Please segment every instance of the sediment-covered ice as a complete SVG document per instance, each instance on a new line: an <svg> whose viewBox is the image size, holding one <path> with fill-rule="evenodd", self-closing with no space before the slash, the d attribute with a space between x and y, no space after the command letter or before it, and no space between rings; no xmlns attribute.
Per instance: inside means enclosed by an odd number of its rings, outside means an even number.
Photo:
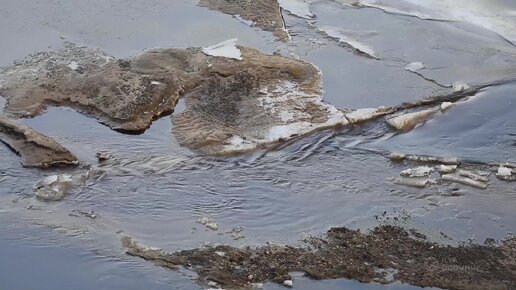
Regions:
<svg viewBox="0 0 516 290"><path fill-rule="evenodd" d="M214 45L213 46L209 46L202 49L203 53L204 53L211 56L215 56L224 57L240 60L242 60L241 52L236 46L238 40L239 39L235 38L234 39L230 39Z"/></svg>

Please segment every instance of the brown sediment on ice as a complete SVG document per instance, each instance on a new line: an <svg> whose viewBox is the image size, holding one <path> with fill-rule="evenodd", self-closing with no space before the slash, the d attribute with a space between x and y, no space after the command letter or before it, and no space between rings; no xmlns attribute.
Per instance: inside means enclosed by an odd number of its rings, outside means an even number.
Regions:
<svg viewBox="0 0 516 290"><path fill-rule="evenodd" d="M177 101L181 90L180 86L191 82L186 73L175 71L167 71L158 67L154 67L148 71L132 64L140 58L115 61L113 58L96 51L68 44L65 48L57 52L46 52L36 54L11 66L0 70L0 94L7 99L6 113L18 117L29 117L38 115L45 111L48 106L66 106L74 108L81 112L98 119L113 129L131 132L140 132L148 128L153 120L161 115L172 111ZM182 64L178 60L178 66Z"/></svg>
<svg viewBox="0 0 516 290"><path fill-rule="evenodd" d="M253 49L239 47L242 53L243 60L211 59L207 80L184 96L186 108L181 114L173 116L174 131L180 143L194 150L207 154L222 154L247 151L259 148L270 148L279 142L288 140L321 129L349 124L342 112L322 101L322 91L321 76L317 68L310 64L300 61L273 55L264 55Z"/></svg>
<svg viewBox="0 0 516 290"><path fill-rule="evenodd" d="M185 97L186 111L173 116L174 131L180 144L198 152L215 155L241 152L262 148L269 148L278 143L321 129L348 124L342 112L322 101L321 75L318 69L309 63L280 56L263 54L256 50L239 46L227 47L232 44L224 41L221 48L156 49L148 51L130 59L116 60L100 52L69 44L61 51L36 54L9 67L0 69L0 94L7 99L6 113L16 117L34 116L42 113L49 106L66 106L74 108L82 113L96 118L113 129L122 131L139 133L149 127L153 120L164 114L172 112L180 96ZM240 51L241 57L212 56L207 54L224 55L227 49Z"/></svg>
<svg viewBox="0 0 516 290"><path fill-rule="evenodd" d="M28 167L36 167L45 168L53 166L72 165L78 164L78 160L72 153L52 139L38 132L27 126L20 124L13 120L4 117L0 117L0 141L6 144L14 151L22 157L22 165Z"/></svg>
<svg viewBox="0 0 516 290"><path fill-rule="evenodd" d="M315 279L328 279L345 278L368 282L390 283L396 280L423 287L437 287L449 289L511 289L516 278L516 239L508 239L496 245L492 244L479 245L471 244L454 247L447 245L441 245L425 240L424 235L392 226L380 226L368 233L344 228L331 228L324 238L308 238L303 247L269 245L256 248L237 248L229 246L207 247L170 253L142 246L130 238L124 238L122 242L127 254L140 257L162 267L174 269L185 266L198 274L198 282L202 285L214 285L228 289L240 289L251 286L255 283L275 282L281 284L290 279L289 272L303 272L309 277Z"/></svg>
<svg viewBox="0 0 516 290"><path fill-rule="evenodd" d="M248 21L252 22L258 27L266 31L272 32L278 39L285 41L289 39L289 36L284 27L284 23L279 4L276 0L201 0L198 5L213 10L219 11L223 13L238 16Z"/></svg>

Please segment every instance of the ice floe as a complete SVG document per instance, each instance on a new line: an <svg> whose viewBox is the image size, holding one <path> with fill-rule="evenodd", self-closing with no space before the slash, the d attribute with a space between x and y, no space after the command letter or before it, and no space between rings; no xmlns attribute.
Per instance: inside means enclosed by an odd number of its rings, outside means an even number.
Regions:
<svg viewBox="0 0 516 290"><path fill-rule="evenodd" d="M456 173L452 173L448 174L445 174L441 176L441 177L443 181L453 182L465 185L470 186L481 189L486 189L488 185L487 186L487 182L483 181L477 180L463 176L460 175Z"/></svg>
<svg viewBox="0 0 516 290"><path fill-rule="evenodd" d="M513 169L500 165L500 166L497 170L496 177L499 179L509 181L514 181L516 180L516 176L513 174L516 173Z"/></svg>
<svg viewBox="0 0 516 290"><path fill-rule="evenodd" d="M415 168L410 168L405 170L400 173L401 176L410 177L422 177L429 176L436 170L432 167L424 166L420 166Z"/></svg>
<svg viewBox="0 0 516 290"><path fill-rule="evenodd" d="M438 112L439 108L433 108L420 111L402 114L387 118L387 123L396 129L402 131L408 131L412 129L416 126L426 121Z"/></svg>

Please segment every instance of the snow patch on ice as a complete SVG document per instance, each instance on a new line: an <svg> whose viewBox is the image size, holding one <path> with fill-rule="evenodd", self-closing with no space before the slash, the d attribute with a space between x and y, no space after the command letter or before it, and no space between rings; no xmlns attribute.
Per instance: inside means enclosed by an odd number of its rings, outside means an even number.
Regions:
<svg viewBox="0 0 516 290"><path fill-rule="evenodd" d="M417 72L415 71L421 70L425 68L425 65L421 62L412 62L405 66L405 70L412 72Z"/></svg>
<svg viewBox="0 0 516 290"><path fill-rule="evenodd" d="M234 38L214 45L203 48L201 51L207 55L214 56L231 58L233 59L242 60L241 52L236 46L238 39Z"/></svg>

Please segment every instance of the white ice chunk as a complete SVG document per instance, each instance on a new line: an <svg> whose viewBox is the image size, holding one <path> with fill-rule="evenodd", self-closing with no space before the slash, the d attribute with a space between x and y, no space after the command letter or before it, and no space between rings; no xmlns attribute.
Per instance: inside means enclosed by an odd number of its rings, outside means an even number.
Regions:
<svg viewBox="0 0 516 290"><path fill-rule="evenodd" d="M68 66L69 68L73 70L77 70L79 68L79 64L75 61L72 61Z"/></svg>
<svg viewBox="0 0 516 290"><path fill-rule="evenodd" d="M457 165L439 165L437 168L438 172L442 174L445 174L455 172L457 169Z"/></svg>
<svg viewBox="0 0 516 290"><path fill-rule="evenodd" d="M483 181L479 181L453 173L449 174L442 175L442 180L461 184L474 187L476 188L483 189L487 188L487 183Z"/></svg>
<svg viewBox="0 0 516 290"><path fill-rule="evenodd" d="M440 107L441 111L445 112L446 111L450 109L450 108L454 106L454 103L448 102L443 102Z"/></svg>
<svg viewBox="0 0 516 290"><path fill-rule="evenodd" d="M387 123L392 126L398 130L403 131L407 131L413 129L417 125L426 121L436 113L438 109L436 108L429 109L405 114L395 116L387 119Z"/></svg>
<svg viewBox="0 0 516 290"><path fill-rule="evenodd" d="M470 87L469 85L461 81L456 81L458 82L453 83L453 92L459 92L464 91L469 89Z"/></svg>
<svg viewBox="0 0 516 290"><path fill-rule="evenodd" d="M509 168L502 166L501 165L498 169L497 174L497 176L511 176L512 174L512 170Z"/></svg>
<svg viewBox="0 0 516 290"><path fill-rule="evenodd" d="M207 55L215 56L224 57L240 60L242 60L241 52L236 46L238 40L239 39L235 38L207 47L203 48L201 51Z"/></svg>
<svg viewBox="0 0 516 290"><path fill-rule="evenodd" d="M412 177L419 177L430 176L433 171L434 173L435 169L433 167L423 166L419 166L421 167L411 168L407 169L402 171L400 174L401 176Z"/></svg>

